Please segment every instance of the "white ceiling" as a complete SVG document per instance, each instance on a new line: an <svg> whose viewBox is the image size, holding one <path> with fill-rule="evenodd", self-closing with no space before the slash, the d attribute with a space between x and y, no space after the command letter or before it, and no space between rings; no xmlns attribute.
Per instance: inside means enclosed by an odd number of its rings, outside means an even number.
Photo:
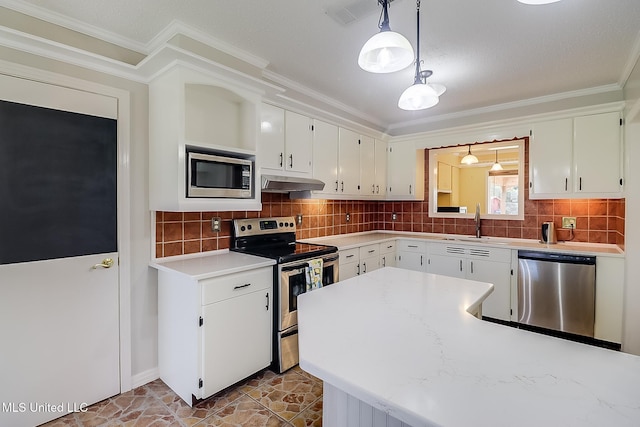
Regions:
<svg viewBox="0 0 640 427"><path fill-rule="evenodd" d="M93 26L86 31L107 30L108 37L143 51L157 34L175 19L268 62L266 69L326 97L349 113L377 125L382 130L398 128L402 125L529 99L576 91L597 92L619 89L629 74L640 49L640 0L567 0L543 6L524 5L515 0L422 0L421 5L421 57L425 63L423 67L435 71L430 81L443 84L448 88L438 105L428 110L409 112L397 108L398 97L413 81L414 67L391 74L370 74L358 68L357 59L360 48L369 37L376 33L380 9L375 0L92 0L27 0L22 2L55 12L60 21L77 30L80 22ZM416 2L411 0L395 0L389 8L391 29L405 35L415 47L416 29ZM343 26L325 12L354 4L366 8L354 22Z"/></svg>

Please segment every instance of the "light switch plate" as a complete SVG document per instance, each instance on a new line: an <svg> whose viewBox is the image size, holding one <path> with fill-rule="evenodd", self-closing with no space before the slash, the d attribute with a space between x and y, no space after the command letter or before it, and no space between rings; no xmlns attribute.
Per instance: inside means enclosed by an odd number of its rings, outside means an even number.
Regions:
<svg viewBox="0 0 640 427"><path fill-rule="evenodd" d="M576 227L576 217L563 217L562 220L562 228L569 229L573 228L574 230Z"/></svg>

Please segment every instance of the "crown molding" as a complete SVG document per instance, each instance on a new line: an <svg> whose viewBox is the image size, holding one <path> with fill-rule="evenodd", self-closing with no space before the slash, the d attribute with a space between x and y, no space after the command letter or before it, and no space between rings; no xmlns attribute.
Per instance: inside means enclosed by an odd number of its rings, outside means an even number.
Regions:
<svg viewBox="0 0 640 427"><path fill-rule="evenodd" d="M23 2L16 0L0 0L0 6L8 8L20 13L66 28L72 31L78 32L124 48L142 53L147 53L145 44L86 23L40 7L32 4Z"/></svg>
<svg viewBox="0 0 640 427"><path fill-rule="evenodd" d="M388 126L376 117L364 114L360 111L307 87L285 77L281 75L268 70L264 70L262 75L266 78L274 82L292 90L319 101L329 106L359 118L372 124L379 126L380 129L384 129Z"/></svg>
<svg viewBox="0 0 640 427"><path fill-rule="evenodd" d="M267 60L239 49L226 42L211 36L202 31L189 26L181 21L174 20L156 35L150 42L145 45L145 52L149 54L161 48L168 43L174 37L178 35L183 35L202 43L261 69L265 69L269 63Z"/></svg>
<svg viewBox="0 0 640 427"><path fill-rule="evenodd" d="M565 92L500 104L452 113L432 116L426 118L409 121L395 123L390 125L386 131L390 132L394 130L449 120L453 120L485 114L517 109L518 108L533 106L557 101L623 90L619 84L610 84L596 87Z"/></svg>
<svg viewBox="0 0 640 427"><path fill-rule="evenodd" d="M640 59L640 31L639 31L626 64L622 71L618 84L622 87L625 86L633 70Z"/></svg>

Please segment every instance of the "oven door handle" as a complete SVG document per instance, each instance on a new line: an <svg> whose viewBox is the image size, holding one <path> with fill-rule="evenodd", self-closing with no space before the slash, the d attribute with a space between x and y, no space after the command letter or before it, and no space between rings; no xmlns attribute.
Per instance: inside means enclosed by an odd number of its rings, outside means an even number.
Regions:
<svg viewBox="0 0 640 427"><path fill-rule="evenodd" d="M283 266L281 270L283 272L287 272L296 271L297 269L297 273L301 273L309 266L307 262L301 262L301 263L289 266ZM329 257L321 258L323 261L323 263L330 263L338 260L340 256L336 255ZM315 259L317 258L312 258Z"/></svg>

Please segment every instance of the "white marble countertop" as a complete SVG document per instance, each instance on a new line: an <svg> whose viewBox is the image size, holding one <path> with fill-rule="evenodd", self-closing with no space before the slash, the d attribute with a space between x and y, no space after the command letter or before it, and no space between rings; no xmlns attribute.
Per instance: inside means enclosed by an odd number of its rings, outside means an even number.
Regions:
<svg viewBox="0 0 640 427"><path fill-rule="evenodd" d="M412 426L640 426L640 357L569 341L480 320L468 313L467 309L485 298L491 288L489 284L388 267L298 296L300 363L301 368L353 396Z"/></svg>
<svg viewBox="0 0 640 427"><path fill-rule="evenodd" d="M618 257L624 256L624 252L617 245L575 242L559 242L555 244L546 244L536 240L528 239L489 237L476 238L472 236L447 234L387 231L371 231L305 239L301 241L335 246L342 250L349 249L365 245L398 239L414 239L453 244L465 244L506 248L511 249L535 250L549 252L581 253L587 255L604 255Z"/></svg>
<svg viewBox="0 0 640 427"><path fill-rule="evenodd" d="M197 280L220 276L267 266L273 266L276 260L225 250L192 256L174 257L165 260L159 259L152 261L149 265L161 271L177 272Z"/></svg>

